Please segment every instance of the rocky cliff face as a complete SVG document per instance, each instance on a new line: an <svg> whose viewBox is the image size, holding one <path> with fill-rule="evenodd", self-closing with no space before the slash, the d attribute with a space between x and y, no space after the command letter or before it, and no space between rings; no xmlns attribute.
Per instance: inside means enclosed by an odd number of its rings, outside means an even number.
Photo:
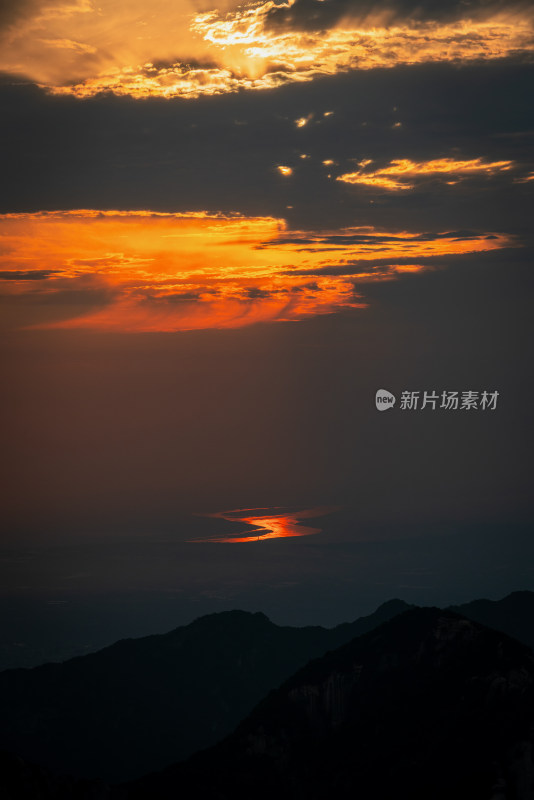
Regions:
<svg viewBox="0 0 534 800"><path fill-rule="evenodd" d="M534 800L533 734L534 718L534 658L530 650L512 639L454 614L436 609L418 609L408 612L364 636L311 663L265 699L227 741L185 764L127 789L133 798L171 797L178 786L187 794L195 788L199 797L234 798L323 798L328 796L382 800Z"/></svg>

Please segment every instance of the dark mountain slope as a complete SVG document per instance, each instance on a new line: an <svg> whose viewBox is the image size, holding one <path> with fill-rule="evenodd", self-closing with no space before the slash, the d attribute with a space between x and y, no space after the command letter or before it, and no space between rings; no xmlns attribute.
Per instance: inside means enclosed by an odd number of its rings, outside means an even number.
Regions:
<svg viewBox="0 0 534 800"><path fill-rule="evenodd" d="M109 800L111 789L102 782L95 780L82 780L74 779L68 776L60 776L32 763L28 763L13 753L0 751L0 799L5 800Z"/></svg>
<svg viewBox="0 0 534 800"><path fill-rule="evenodd" d="M414 608L368 634L309 664L263 701L226 741L159 775L152 775L116 792L117 797L138 800L145 798L268 799L319 800L326 797L386 800L531 800L534 796L534 765L532 759L534 712L534 657L526 646L446 610Z"/></svg>
<svg viewBox="0 0 534 800"><path fill-rule="evenodd" d="M506 633L534 649L534 592L526 591L519 591L511 594L499 601L494 601L483 599L457 606L450 606L451 610L487 626Z"/></svg>
<svg viewBox="0 0 534 800"><path fill-rule="evenodd" d="M108 781L128 780L174 763L222 739L245 717L264 696L309 661L369 631L409 607L397 599L381 606L374 614L329 630L318 627L294 628L275 626L264 615L235 612L210 615L167 634L123 641L102 651L61 664L51 664L30 670L12 670L0 674L0 747L58 772L83 777L98 777ZM533 644L534 592L517 592L498 602L480 600L457 608L470 617Z"/></svg>
<svg viewBox="0 0 534 800"><path fill-rule="evenodd" d="M237 725L267 693L309 661L367 631L407 608L403 601L390 601L370 616L331 630L319 627L295 628L274 626L264 615L237 611L210 615L164 635L122 641L102 651L59 664L50 664L32 669L9 670L0 674L0 747L54 770L84 777L98 777L108 781L125 780L169 765L221 739Z"/></svg>

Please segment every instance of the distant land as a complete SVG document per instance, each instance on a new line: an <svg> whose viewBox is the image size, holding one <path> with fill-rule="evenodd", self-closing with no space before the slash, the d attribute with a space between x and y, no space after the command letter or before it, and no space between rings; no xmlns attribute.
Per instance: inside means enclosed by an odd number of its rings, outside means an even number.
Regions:
<svg viewBox="0 0 534 800"><path fill-rule="evenodd" d="M97 653L31 669L10 670L0 673L0 747L54 771L84 778L98 778L113 783L136 778L180 760L223 739L265 697L309 661L356 639L411 608L401 600L390 600L370 615L331 629L316 627L293 628L274 625L264 614L235 611L208 615L165 634L121 641ZM478 600L451 610L466 617L512 636L531 648L534 644L534 593L526 591L514 593L499 601Z"/></svg>
<svg viewBox="0 0 534 800"><path fill-rule="evenodd" d="M264 615L235 612L210 615L166 635L122 642L95 655L30 670L15 670L1 674L2 703L10 703L11 724L25 722L26 733L34 733L33 745L43 747L47 732L58 746L59 720L63 719L63 747L70 731L71 742L65 754L85 749L88 763L103 738L108 744L109 770L115 757L118 772L136 759L135 741L165 743L157 724L146 723L147 701L173 704L173 685L144 683L152 673L174 672L174 687L183 705L189 699L189 712L175 717L175 730L192 731L198 718L240 694L238 683L248 671L242 694L250 693L257 665L264 679L320 645L322 634L349 640L295 670L246 714L231 734L179 763L176 754L165 768L124 783L74 775L71 770L49 769L42 758L33 758L11 745L0 752L0 797L10 800L165 800L175 797L226 800L243 800L252 796L261 800L320 800L324 797L411 800L532 800L534 789L534 656L529 646L450 609L410 607L400 601L390 601L368 617L330 631L319 628L289 629L273 625ZM518 631L529 629L534 593L517 592L497 602L477 601L466 606ZM128 718L129 736L121 728L118 710L125 699L117 666L125 668L123 685L145 691ZM94 724L89 704L94 703L100 716L100 728L82 740L83 723ZM92 668L94 678L85 686L86 702L80 706L77 681L88 680ZM285 660L277 650L284 639L289 654ZM191 668L197 659L196 679L178 666ZM70 698L71 718L63 717ZM23 728L19 729L19 746L24 745ZM113 682L118 703L109 693ZM230 678L232 664L238 675Z"/></svg>

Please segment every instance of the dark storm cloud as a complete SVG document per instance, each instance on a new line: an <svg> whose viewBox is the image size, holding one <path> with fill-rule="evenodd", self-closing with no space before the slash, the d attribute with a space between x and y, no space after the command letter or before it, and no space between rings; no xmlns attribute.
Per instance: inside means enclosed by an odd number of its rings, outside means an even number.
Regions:
<svg viewBox="0 0 534 800"><path fill-rule="evenodd" d="M65 288L65 281L55 289L47 287L40 290L34 290L34 286L30 284L25 292L15 294L4 292L0 293L0 327L2 331L37 326L45 326L65 320L71 320L107 306L116 298L116 292L109 287L91 286L90 282L80 282L76 288Z"/></svg>
<svg viewBox="0 0 534 800"><path fill-rule="evenodd" d="M15 307L25 307L29 308L39 306L61 307L67 309L72 309L73 316L84 313L90 309L108 305L117 295L116 291L103 287L93 287L86 285L76 289L67 289L63 288L34 291L30 290L18 295L8 294L0 294L0 302Z"/></svg>
<svg viewBox="0 0 534 800"><path fill-rule="evenodd" d="M0 271L0 280L15 281L26 281L28 280L33 281L44 280L56 275L61 274L59 270L52 270L44 269L42 270L22 270Z"/></svg>
<svg viewBox="0 0 534 800"><path fill-rule="evenodd" d="M497 251L491 251L480 254L469 253L426 256L397 257L393 262L391 258L383 258L348 261L342 264L326 265L311 269L287 270L280 274L294 275L297 271L299 275L320 276L339 276L356 277L361 274L376 273L389 273L396 268L418 264L424 269L439 270L455 267L468 268L473 262L478 263L483 259L483 263L489 266L498 263L502 264L504 259L510 264L524 261L532 251L532 242L529 247L502 248ZM404 277L401 269L397 278Z"/></svg>
<svg viewBox="0 0 534 800"><path fill-rule="evenodd" d="M174 304L187 303L196 301L201 297L200 293L190 292L185 292L181 293L172 293L159 296L151 295L147 295L140 303L157 304L163 304L161 303Z"/></svg>
<svg viewBox="0 0 534 800"><path fill-rule="evenodd" d="M199 69L213 69L218 67L217 62L206 58L202 59L194 58L188 58L187 61L180 61L180 67L182 71L186 73L192 70ZM150 63L150 67L145 66L142 70L142 74L148 75L152 74L154 70L158 71L171 69L176 66L176 59L170 59L166 60L155 60Z"/></svg>
<svg viewBox="0 0 534 800"><path fill-rule="evenodd" d="M277 244L305 244L305 247L297 248L297 253L308 250L316 252L322 249L326 252L330 249L337 248L343 249L349 246L373 245L402 243L406 241L405 237L378 233L374 234L347 232L349 233L320 235L310 238L297 233L293 236L283 236L277 239ZM444 239L456 241L470 241L479 239L481 234L474 231L430 233L422 233L410 236L410 242L432 242ZM256 249L266 248L270 246L269 242L259 244ZM484 239L496 239L494 235L486 235ZM320 247L326 245L326 249Z"/></svg>
<svg viewBox="0 0 534 800"><path fill-rule="evenodd" d="M349 263L342 265L329 265L307 270L298 270L298 275L320 276L354 276L362 273L377 272L388 272L392 266L389 261L378 264L374 262L364 261L355 263ZM296 270L286 270L281 274L291 275L295 274ZM407 259L405 263L413 263L414 258L409 261ZM397 266L400 262L396 261Z"/></svg>
<svg viewBox="0 0 534 800"><path fill-rule="evenodd" d="M310 291L317 292L321 291L321 287L315 282L310 282L299 286L295 286L291 287L291 292L296 293L306 291ZM291 271L287 271L287 273L281 273L284 274L295 274ZM303 274L302 272L299 274Z"/></svg>
<svg viewBox="0 0 534 800"><path fill-rule="evenodd" d="M290 6L274 7L267 16L267 27L293 30L318 31L334 27L344 20L349 19L365 22L379 19L386 20L388 24L400 23L410 21L435 21L446 22L462 19L485 18L512 10L524 13L531 11L531 4L523 1L511 4L505 0L446 0L390 0L386 2L377 3L373 0L297 0Z"/></svg>
<svg viewBox="0 0 534 800"><path fill-rule="evenodd" d="M75 306L88 307L102 306L108 304L115 296L115 291L104 288L79 288L81 289L62 290L49 293L38 294L33 296L34 301L40 302L46 304Z"/></svg>
<svg viewBox="0 0 534 800"><path fill-rule="evenodd" d="M462 227L491 231L504 225L528 226L529 183L515 184L505 173L491 181L464 180L456 186L426 185L415 191L386 194L328 179L323 160L336 159L338 172L351 172L363 158L383 165L393 159L482 158L489 161L512 160L526 173L532 166L531 137L516 134L534 129L531 95L534 66L509 61L456 68L435 64L338 76L271 92L246 93L186 101L144 100L104 97L84 101L49 96L35 87L5 84L0 89L3 117L0 138L1 151L11 154L4 165L0 204L1 211L71 208L132 208L177 211L208 209L285 217L295 229L329 229L350 225L440 232ZM313 112L317 116L305 127L297 128L294 121ZM275 166L282 164L293 168L291 177L280 176ZM396 119L403 122L402 128L391 128Z"/></svg>
<svg viewBox="0 0 534 800"><path fill-rule="evenodd" d="M255 287L252 287L245 292L246 296L250 299L257 299L269 297L272 293L270 291Z"/></svg>

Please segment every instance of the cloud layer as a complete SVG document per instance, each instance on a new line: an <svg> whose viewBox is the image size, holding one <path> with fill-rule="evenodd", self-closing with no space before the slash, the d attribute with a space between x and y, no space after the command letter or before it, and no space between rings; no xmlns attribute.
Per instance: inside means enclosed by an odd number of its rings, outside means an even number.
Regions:
<svg viewBox="0 0 534 800"><path fill-rule="evenodd" d="M436 234L413 232L387 232L357 227L332 232L289 231L284 220L196 212L177 214L142 211L75 211L1 215L0 224L3 240L0 275L4 288L3 299L16 311L20 305L27 312L20 317L29 326L83 328L112 331L164 331L241 327L258 322L295 320L367 305L358 290L357 284L395 279L399 274L420 272L435 265L425 264L428 258L458 256L495 250L511 244L513 238L500 234L460 231ZM41 318L43 308L48 309L45 319Z"/></svg>
<svg viewBox="0 0 534 800"><path fill-rule="evenodd" d="M137 97L195 97L233 92L244 89L270 89L294 82L301 83L342 72L434 62L458 63L531 55L534 49L531 13L525 5L504 6L500 3L424 5L403 2L373 10L368 3L298 1L278 6L271 0L240 6L230 4L214 9L202 9L191 0L170 4L165 0L137 0L133 2L104 0L98 7L89 0L53 3L42 1L6 10L1 45L0 70L25 76L56 93L88 97L104 92Z"/></svg>

